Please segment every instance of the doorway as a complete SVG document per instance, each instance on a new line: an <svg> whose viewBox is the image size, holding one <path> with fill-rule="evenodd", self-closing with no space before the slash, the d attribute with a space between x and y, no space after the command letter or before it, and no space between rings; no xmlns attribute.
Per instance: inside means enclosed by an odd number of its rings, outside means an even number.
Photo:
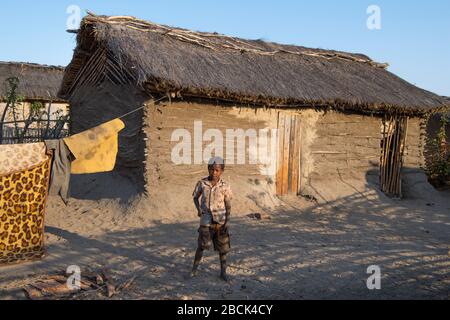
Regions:
<svg viewBox="0 0 450 320"><path fill-rule="evenodd" d="M382 130L380 173L380 185L383 192L389 196L397 198L402 198L402 177L403 159L406 141L408 122L408 118L403 116L388 116L383 119Z"/></svg>
<svg viewBox="0 0 450 320"><path fill-rule="evenodd" d="M276 186L276 193L281 196L291 194L298 195L301 190L301 118L297 115L280 112L278 114L278 156L277 163Z"/></svg>

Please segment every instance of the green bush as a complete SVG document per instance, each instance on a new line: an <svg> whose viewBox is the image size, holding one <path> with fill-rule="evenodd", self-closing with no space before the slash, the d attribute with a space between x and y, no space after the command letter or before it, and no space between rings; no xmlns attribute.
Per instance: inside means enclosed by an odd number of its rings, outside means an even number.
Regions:
<svg viewBox="0 0 450 320"><path fill-rule="evenodd" d="M438 132L435 138L431 140L431 159L430 164L428 169L428 173L431 179L435 180L444 181L448 179L450 175L450 150L446 130L448 123L448 119L447 115L442 115L440 121L440 127Z"/></svg>

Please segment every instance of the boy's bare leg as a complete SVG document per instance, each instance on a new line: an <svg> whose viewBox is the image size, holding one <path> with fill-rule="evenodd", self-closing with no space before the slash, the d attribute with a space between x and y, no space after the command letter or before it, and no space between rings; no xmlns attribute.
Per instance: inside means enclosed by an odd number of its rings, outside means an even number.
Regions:
<svg viewBox="0 0 450 320"><path fill-rule="evenodd" d="M226 282L228 281L227 272L226 273L227 267L227 254L225 253L220 253L221 272L220 276L222 280L223 280Z"/></svg>
<svg viewBox="0 0 450 320"><path fill-rule="evenodd" d="M193 265L192 272L191 271L191 276L196 276L197 274L198 268L202 259L203 255L203 251L201 248L197 248Z"/></svg>

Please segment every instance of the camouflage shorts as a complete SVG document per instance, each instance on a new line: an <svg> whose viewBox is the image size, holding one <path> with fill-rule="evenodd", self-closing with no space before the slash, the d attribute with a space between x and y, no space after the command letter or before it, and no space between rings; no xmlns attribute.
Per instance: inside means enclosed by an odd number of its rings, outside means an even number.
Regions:
<svg viewBox="0 0 450 320"><path fill-rule="evenodd" d="M198 247L204 250L210 250L212 242L214 246L214 250L222 254L227 254L230 250L230 238L229 234L228 227L224 228L224 227L218 224L214 224L210 226L201 226L198 231L199 232L198 243Z"/></svg>

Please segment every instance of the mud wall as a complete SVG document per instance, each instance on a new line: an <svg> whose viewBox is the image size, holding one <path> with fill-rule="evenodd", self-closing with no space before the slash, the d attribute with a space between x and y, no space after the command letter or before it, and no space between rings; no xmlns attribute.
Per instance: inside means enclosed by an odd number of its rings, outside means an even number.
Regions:
<svg viewBox="0 0 450 320"><path fill-rule="evenodd" d="M371 174L377 176L380 153L380 136L381 120L375 117L329 111L328 112L308 110L299 113L302 120L301 167L301 194L313 197L320 201L327 201L337 199L355 193L355 189L364 189Z"/></svg>
<svg viewBox="0 0 450 320"><path fill-rule="evenodd" d="M115 86L108 84L104 84L96 88L86 87L78 88L70 101L71 107L70 111L71 121L71 134L75 134L94 127L123 115L142 106L144 102L147 98L139 91L135 87L121 86ZM144 187L143 173L144 149L144 137L142 131L143 117L144 111L140 110L123 118L125 125L125 129L120 132L119 139L119 149L116 166L114 172L123 175L130 179L137 189L142 191ZM111 186L104 185L104 193L107 193Z"/></svg>
<svg viewBox="0 0 450 320"><path fill-rule="evenodd" d="M276 128L277 113L272 110L245 108L240 108L232 106L221 106L205 103L176 102L153 105L152 101L147 101L147 108L145 133L147 137L147 155L146 171L147 191L150 198L150 204L169 215L179 212L186 212L186 214L196 214L192 202L192 192L197 181L208 175L207 165L210 155L216 155L223 156L226 161L226 167L223 178L230 183L234 194L233 208L235 212L250 213L255 210L260 213L261 208L271 208L278 203L274 195L275 186L274 175L265 164L260 162L250 163L249 155L256 151L250 147L250 139L245 139L245 145L239 145L234 138L226 132L230 129L255 130L259 133L259 129ZM182 140L175 133L180 129L187 133L190 140L186 143L191 149L190 155L186 157L186 163L177 164L172 155L173 151ZM224 147L222 151L208 153L205 149L214 141L208 137L199 143L195 143L196 135L208 135L208 129L213 129L223 136L223 143ZM237 163L237 156L240 152L246 155L244 164ZM233 150L234 158L227 158L229 149ZM197 132L194 125L196 121L201 121L201 132L197 123ZM204 153L204 159L199 161L198 156ZM183 151L174 153L184 155Z"/></svg>
<svg viewBox="0 0 450 320"><path fill-rule="evenodd" d="M424 155L426 143L426 120L418 118L410 118L408 122L408 127L405 150L404 159L404 174L422 172L425 167L425 157Z"/></svg>
<svg viewBox="0 0 450 320"><path fill-rule="evenodd" d="M320 201L328 202L358 194L367 193L378 187L380 156L381 152L380 146L382 135L382 118L375 116L346 113L330 111L326 112L320 111L307 110L305 111L294 111L302 118L301 167L301 194L313 197ZM419 179L424 180L422 168L424 164L424 137L423 120L416 118L410 118L404 157L404 180L406 184L413 180L418 180L417 176L410 180L407 175L420 175Z"/></svg>

